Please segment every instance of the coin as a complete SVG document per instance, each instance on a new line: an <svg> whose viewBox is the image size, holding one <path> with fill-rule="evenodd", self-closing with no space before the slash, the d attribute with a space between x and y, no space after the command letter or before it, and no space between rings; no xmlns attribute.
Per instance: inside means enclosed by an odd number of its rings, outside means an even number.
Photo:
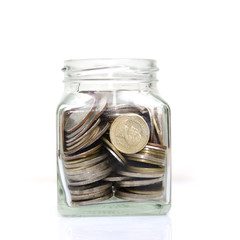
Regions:
<svg viewBox="0 0 240 240"><path fill-rule="evenodd" d="M97 106L95 110L96 114L95 118L99 118L103 113L105 109L106 109L108 104L107 97L98 95L96 99L97 101Z"/></svg>
<svg viewBox="0 0 240 240"><path fill-rule="evenodd" d="M159 174L157 173L161 174L165 172L165 168L164 167L160 168L153 168L139 167L131 166L127 166L127 169L132 172L141 173L146 174L144 173L149 174L149 173L152 174L150 173L155 174Z"/></svg>
<svg viewBox="0 0 240 240"><path fill-rule="evenodd" d="M105 196L94 199L89 200L85 201L82 201L72 202L72 206L75 207L82 205L87 205L94 204L99 202L103 202L103 201L108 199L112 197L112 195L114 194L110 193L106 195Z"/></svg>
<svg viewBox="0 0 240 240"><path fill-rule="evenodd" d="M85 138L82 142L82 139L79 145L77 143L76 145L73 149L72 146L69 150L69 148L66 149L65 154L70 155L82 149L84 149L84 147L88 142L87 140L90 138L95 138L93 137L97 136L98 132L99 132L100 128L98 125L97 128L92 132L90 136L85 137Z"/></svg>
<svg viewBox="0 0 240 240"><path fill-rule="evenodd" d="M154 118L158 127L160 133L159 138L160 145L161 144L163 144L163 114L159 113L160 109L159 112L156 106L154 109ZM161 110L162 112L162 109Z"/></svg>
<svg viewBox="0 0 240 240"><path fill-rule="evenodd" d="M140 152L142 153L133 154L129 154L125 155L128 157L132 157L137 158L144 159L157 162L158 163L163 163L165 162L165 158L156 157L150 154L144 153Z"/></svg>
<svg viewBox="0 0 240 240"><path fill-rule="evenodd" d="M112 143L120 152L130 154L136 153L144 148L148 142L150 133L149 128L145 120L140 116L136 114L127 114L129 115L120 116L115 119L110 128L110 138Z"/></svg>
<svg viewBox="0 0 240 240"><path fill-rule="evenodd" d="M154 128L153 117L152 110L149 108L147 108L149 116L149 121L150 119L149 123L150 127L150 141L152 142L154 139Z"/></svg>
<svg viewBox="0 0 240 240"><path fill-rule="evenodd" d="M97 157L90 157L92 158L87 160L83 159L79 159L77 162L76 160L71 162L72 163L68 162L64 164L66 168L76 168L81 167L92 164L96 163L95 164L101 161L107 157L110 154L106 153L102 155L98 155Z"/></svg>
<svg viewBox="0 0 240 240"><path fill-rule="evenodd" d="M100 138L101 138L103 134L107 131L110 126L111 125L107 122L104 123L99 125L100 129L97 134L96 136L92 137L93 138L82 147L83 148L85 148L89 146L99 139Z"/></svg>
<svg viewBox="0 0 240 240"><path fill-rule="evenodd" d="M129 177L116 175L112 174L114 175L111 175L105 178L104 181L116 182L124 180L131 179Z"/></svg>
<svg viewBox="0 0 240 240"><path fill-rule="evenodd" d="M76 108L66 111L65 114L67 116L65 122L64 130L68 133L70 133L74 131L80 127L88 118L95 106L95 104L96 100L93 98L89 100L88 100L85 105L79 108Z"/></svg>
<svg viewBox="0 0 240 240"><path fill-rule="evenodd" d="M162 162L148 160L144 158L130 157L126 158L131 161L134 161L143 163L155 165L159 166L163 166L165 165L164 161Z"/></svg>
<svg viewBox="0 0 240 240"><path fill-rule="evenodd" d="M69 139L65 141L67 143L64 145L69 146L70 146L76 143L80 140L88 135L98 126L101 121L101 120L99 117L93 124L84 134L80 135L78 134L72 138Z"/></svg>
<svg viewBox="0 0 240 240"><path fill-rule="evenodd" d="M83 194L77 194L72 195L72 201L86 200L89 199L95 199L109 194L112 193L112 188L108 188L108 189L102 191L94 192Z"/></svg>
<svg viewBox="0 0 240 240"><path fill-rule="evenodd" d="M89 140L87 139L90 139L97 135L98 131L99 133L100 128L97 126L94 130L87 135L76 143L75 144L65 148L67 149L65 150L69 151L73 149L77 149L75 148L79 146L80 145L81 147L81 143L83 146L83 143L87 143L85 142Z"/></svg>
<svg viewBox="0 0 240 240"><path fill-rule="evenodd" d="M90 117L89 115L88 120L83 125L73 132L69 134L66 135L66 139L70 139L75 137L78 136L78 137L85 133L92 125L96 119L100 117L100 116L103 112L107 105L106 101L108 100L104 97L100 100L97 97L97 101L98 99L96 107L93 112L92 110Z"/></svg>
<svg viewBox="0 0 240 240"><path fill-rule="evenodd" d="M73 180L69 179L68 181L68 185L71 186L81 186L96 182L105 178L111 173L112 169L111 167L108 168L97 173L92 175L86 179L82 180L83 179L77 180Z"/></svg>
<svg viewBox="0 0 240 240"><path fill-rule="evenodd" d="M159 200L162 195L162 191L161 193L148 195L138 194L127 192L121 189L122 190L117 189L115 193L115 196L122 199L129 200L137 201L148 200Z"/></svg>
<svg viewBox="0 0 240 240"><path fill-rule="evenodd" d="M103 146L102 143L99 143L94 146L91 146L91 149L90 147L85 149L84 152L78 153L77 155L71 156L63 156L63 160L68 161L74 160L77 159L86 157L97 152L98 151L100 151L102 146Z"/></svg>
<svg viewBox="0 0 240 240"><path fill-rule="evenodd" d="M163 151L167 149L167 147L163 145L154 143L148 142L149 143L145 146L151 149L159 150L163 150Z"/></svg>
<svg viewBox="0 0 240 240"><path fill-rule="evenodd" d="M106 145L105 146L105 147L115 158L116 159L122 164L124 165L128 163L127 162L126 160L122 155L106 138L102 137L101 139L103 140Z"/></svg>
<svg viewBox="0 0 240 240"><path fill-rule="evenodd" d="M67 134L65 134L65 139L67 140L75 137L77 138L79 137L87 131L92 125L96 119L95 120L95 116L96 116L94 112L91 112L91 113L87 121L76 130L74 132Z"/></svg>
<svg viewBox="0 0 240 240"><path fill-rule="evenodd" d="M101 182L97 182L90 184L82 186L69 186L70 193L73 194L85 194L95 192L102 191L108 188L111 188L112 184L108 182L99 181Z"/></svg>
<svg viewBox="0 0 240 240"><path fill-rule="evenodd" d="M117 186L120 187L129 187L144 186L152 184L161 182L162 180L163 182L163 177L158 177L160 178L148 179L134 179L126 180L122 180L118 182L117 181Z"/></svg>
<svg viewBox="0 0 240 240"><path fill-rule="evenodd" d="M164 174L162 173L149 173L135 172L120 170L119 171L118 169L117 174L130 177L139 178L154 178L163 177Z"/></svg>
<svg viewBox="0 0 240 240"><path fill-rule="evenodd" d="M101 162L96 164L97 163L94 163L84 166L76 168L66 169L66 172L68 176L82 175L81 176L81 178L85 178L84 177L89 175L98 171L100 171L104 169L109 166L109 161L107 160L105 160ZM72 176L71 178L73 179Z"/></svg>

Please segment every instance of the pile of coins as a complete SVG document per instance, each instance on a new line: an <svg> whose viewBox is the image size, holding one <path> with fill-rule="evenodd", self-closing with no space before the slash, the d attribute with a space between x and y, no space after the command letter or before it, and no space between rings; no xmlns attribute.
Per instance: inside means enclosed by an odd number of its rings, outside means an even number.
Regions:
<svg viewBox="0 0 240 240"><path fill-rule="evenodd" d="M164 193L164 179L166 163L166 153L167 147L163 145L163 130L161 117L159 119L157 108L153 109L127 104L109 106L107 97L97 94L87 94L87 99L82 106L69 109L66 109L62 115L62 156L67 184L71 197L73 206L97 203L109 199L114 195L116 198L133 201L160 200Z"/></svg>

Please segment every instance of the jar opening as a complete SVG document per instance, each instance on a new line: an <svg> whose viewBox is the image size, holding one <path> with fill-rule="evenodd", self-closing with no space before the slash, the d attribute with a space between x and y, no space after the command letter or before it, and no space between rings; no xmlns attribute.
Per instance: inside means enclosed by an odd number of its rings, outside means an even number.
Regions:
<svg viewBox="0 0 240 240"><path fill-rule="evenodd" d="M72 81L95 80L137 80L152 81L156 81L156 73L158 70L155 60L147 59L78 59L74 60L66 60L64 63L64 68L62 69L64 73L65 81Z"/></svg>

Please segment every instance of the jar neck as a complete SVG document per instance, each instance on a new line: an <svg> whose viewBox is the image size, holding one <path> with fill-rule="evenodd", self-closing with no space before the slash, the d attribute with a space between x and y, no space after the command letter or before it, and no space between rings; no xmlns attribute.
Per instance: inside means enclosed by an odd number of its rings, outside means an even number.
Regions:
<svg viewBox="0 0 240 240"><path fill-rule="evenodd" d="M158 70L156 65L156 61L148 59L85 59L81 60L68 60L64 62L64 68L62 69L64 72L64 77L65 89L71 89L79 91L90 91L97 90L101 91L124 90L147 90L151 89L154 85L153 83L157 81L156 74Z"/></svg>
<svg viewBox="0 0 240 240"><path fill-rule="evenodd" d="M157 81L144 81L146 82L138 81L133 81L135 82L129 81L113 81L115 80L110 81L110 80L106 81L102 80L96 81L87 80L89 81L83 81L65 82L64 84L64 88L65 92L73 92L94 91L148 91L146 92L156 90L157 86Z"/></svg>

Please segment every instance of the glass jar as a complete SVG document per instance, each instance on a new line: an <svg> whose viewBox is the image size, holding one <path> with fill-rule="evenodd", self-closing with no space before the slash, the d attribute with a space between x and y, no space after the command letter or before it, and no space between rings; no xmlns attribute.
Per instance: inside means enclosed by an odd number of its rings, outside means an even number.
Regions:
<svg viewBox="0 0 240 240"><path fill-rule="evenodd" d="M150 215L158 215L165 214L169 211L171 202L171 162L170 121L170 109L168 104L158 95L156 73L158 69L154 60L144 59L87 59L85 60L70 60L66 61L63 69L65 77L64 82L64 94L57 110L57 162L58 184L58 208L60 213L65 216Z"/></svg>

